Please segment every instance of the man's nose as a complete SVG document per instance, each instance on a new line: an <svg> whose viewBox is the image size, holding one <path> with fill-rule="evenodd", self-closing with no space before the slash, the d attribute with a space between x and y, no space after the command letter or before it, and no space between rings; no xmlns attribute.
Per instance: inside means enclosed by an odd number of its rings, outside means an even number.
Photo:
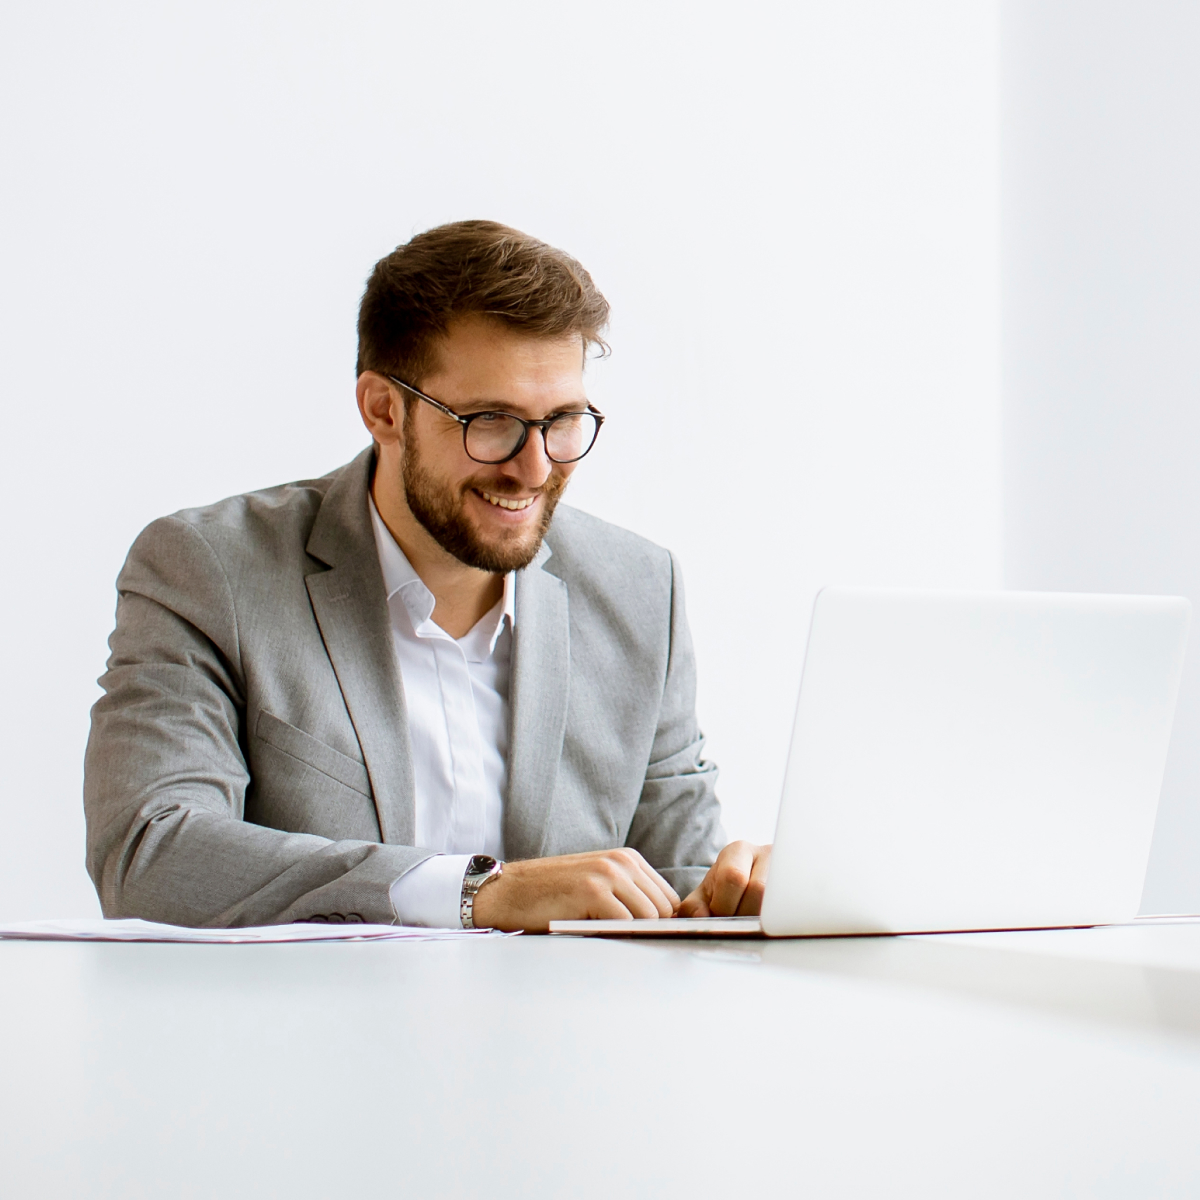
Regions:
<svg viewBox="0 0 1200 1200"><path fill-rule="evenodd" d="M536 427L531 429L524 445L518 454L505 465L509 472L528 488L540 488L546 481L553 469L553 465L547 456L543 431Z"/></svg>

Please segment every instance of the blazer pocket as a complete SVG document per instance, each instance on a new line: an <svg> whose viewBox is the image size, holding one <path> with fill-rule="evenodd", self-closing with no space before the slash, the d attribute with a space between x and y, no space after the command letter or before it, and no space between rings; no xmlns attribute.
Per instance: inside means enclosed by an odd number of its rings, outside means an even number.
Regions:
<svg viewBox="0 0 1200 1200"><path fill-rule="evenodd" d="M369 798L372 794L368 773L363 763L334 749L311 735L263 710L260 714L255 729L256 736L273 747Z"/></svg>

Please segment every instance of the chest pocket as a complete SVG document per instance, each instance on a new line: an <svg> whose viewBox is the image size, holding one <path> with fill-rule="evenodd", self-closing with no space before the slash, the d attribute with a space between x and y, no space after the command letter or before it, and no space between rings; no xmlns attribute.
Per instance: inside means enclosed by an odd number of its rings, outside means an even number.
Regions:
<svg viewBox="0 0 1200 1200"><path fill-rule="evenodd" d="M263 710L260 714L255 727L255 737L281 752L369 798L372 794L369 777L364 763L340 752L307 733Z"/></svg>

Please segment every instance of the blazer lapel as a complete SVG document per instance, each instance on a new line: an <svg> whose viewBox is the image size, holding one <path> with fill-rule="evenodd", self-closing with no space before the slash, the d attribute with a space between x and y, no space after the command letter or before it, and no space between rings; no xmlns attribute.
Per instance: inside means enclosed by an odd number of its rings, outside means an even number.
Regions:
<svg viewBox="0 0 1200 1200"><path fill-rule="evenodd" d="M321 504L306 548L309 555L329 565L329 570L308 575L306 581L314 613L362 749L373 793L383 843L412 845L415 837L415 807L411 749L403 688L394 652L386 594L369 516L367 494L374 462L373 446L339 472Z"/></svg>
<svg viewBox="0 0 1200 1200"><path fill-rule="evenodd" d="M551 552L544 543L533 563L517 575L515 640L510 688L509 782L504 822L505 854L514 859L538 857L545 842L564 736L568 709L570 653L567 584L542 568Z"/></svg>

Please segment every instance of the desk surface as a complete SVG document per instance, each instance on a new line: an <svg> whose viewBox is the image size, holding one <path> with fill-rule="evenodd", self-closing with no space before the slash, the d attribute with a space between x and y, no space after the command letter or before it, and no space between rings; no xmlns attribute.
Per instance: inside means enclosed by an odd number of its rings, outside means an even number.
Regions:
<svg viewBox="0 0 1200 1200"><path fill-rule="evenodd" d="M640 943L544 937L424 943L227 946L0 943L0 1173L6 1198L451 1196L600 1197L803 1195L817 1197L1188 1197L1200 1194L1200 924L1140 928L892 939Z"/></svg>

